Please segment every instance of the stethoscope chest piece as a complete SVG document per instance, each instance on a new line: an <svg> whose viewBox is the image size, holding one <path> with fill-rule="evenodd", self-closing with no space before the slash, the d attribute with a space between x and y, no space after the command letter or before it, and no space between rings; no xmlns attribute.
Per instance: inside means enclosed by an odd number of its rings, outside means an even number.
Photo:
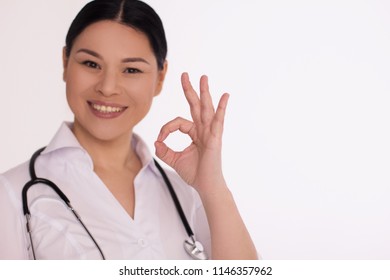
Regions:
<svg viewBox="0 0 390 280"><path fill-rule="evenodd" d="M184 246L185 250L193 259L202 260L207 260L208 258L206 253L204 250L203 246L200 242L195 240L194 236L191 236L190 239L186 240L185 239Z"/></svg>

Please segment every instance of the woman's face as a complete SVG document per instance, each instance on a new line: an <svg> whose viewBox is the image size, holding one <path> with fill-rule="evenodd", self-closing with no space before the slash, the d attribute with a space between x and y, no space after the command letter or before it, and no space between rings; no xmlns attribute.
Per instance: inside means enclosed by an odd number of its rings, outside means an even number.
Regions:
<svg viewBox="0 0 390 280"><path fill-rule="evenodd" d="M166 71L166 64L163 70L158 70L157 61L146 35L130 27L111 21L100 21L89 26L76 38L69 57L64 56L64 80L66 84L66 92L68 103L75 117L73 130L77 138L104 140L114 140L120 137L129 137L133 128L149 111L153 97L160 93Z"/></svg>

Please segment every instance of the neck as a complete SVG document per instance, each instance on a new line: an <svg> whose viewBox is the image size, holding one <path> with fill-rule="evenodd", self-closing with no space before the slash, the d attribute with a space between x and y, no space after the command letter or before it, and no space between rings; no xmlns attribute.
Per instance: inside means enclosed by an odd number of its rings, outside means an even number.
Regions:
<svg viewBox="0 0 390 280"><path fill-rule="evenodd" d="M73 132L83 148L86 150L92 159L94 165L94 169L119 169L128 168L132 166L137 165L139 161L138 157L131 147L132 135L131 130L128 134L120 136L114 139L104 140L99 139L88 133L84 131L77 126L73 126Z"/></svg>

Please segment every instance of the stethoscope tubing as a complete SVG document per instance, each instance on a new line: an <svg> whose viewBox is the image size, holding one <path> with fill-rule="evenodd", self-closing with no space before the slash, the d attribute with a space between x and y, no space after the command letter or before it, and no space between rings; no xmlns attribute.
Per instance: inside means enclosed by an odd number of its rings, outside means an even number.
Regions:
<svg viewBox="0 0 390 280"><path fill-rule="evenodd" d="M60 197L82 226L97 248L103 260L105 260L105 257L99 245L81 219L81 218L72 206L68 198L60 189L57 185L48 179L37 177L35 169L35 164L37 159L45 148L45 146L35 152L32 156L29 163L29 171L31 179L25 184L22 190L22 199L23 213L26 218L26 228L29 235L30 243L34 260L36 259L32 238L30 222L31 214L28 205L28 191L33 186L37 184L43 184L49 187L56 192L59 197ZM159 163L154 158L154 162L157 168L160 172L172 198L178 213L187 233L190 238L191 242L185 240L185 249L193 258L202 259L194 253L197 247L193 232L184 213L179 200L167 175ZM193 250L186 247L189 246L195 246ZM205 258L207 258L205 254Z"/></svg>
<svg viewBox="0 0 390 280"><path fill-rule="evenodd" d="M72 206L67 196L61 191L57 185L48 179L42 178L37 177L35 170L35 164L36 160L41 153L45 148L45 146L35 152L31 158L29 165L29 171L31 179L24 186L22 190L22 196L23 212L26 218L26 227L28 232L34 260L36 259L35 251L33 245L31 230L30 222L31 214L28 205L28 199L27 194L29 189L33 186L37 184L43 184L48 186L52 188L56 193L63 201L71 211L80 224L84 229L93 242L97 248L103 260L105 260L105 257L99 245L81 219L81 218Z"/></svg>
<svg viewBox="0 0 390 280"><path fill-rule="evenodd" d="M174 190L172 185L165 172L159 163L154 159L155 164L158 169L160 172L166 184L172 198L174 202L175 206L184 226L187 233L188 237L194 236L194 234L190 226L182 208L178 198L175 191Z"/></svg>
<svg viewBox="0 0 390 280"><path fill-rule="evenodd" d="M51 187L57 194L66 204L70 209L71 207L70 202L66 195L58 188L58 186L51 181L43 178L34 178L27 182L24 187L22 191L22 195L23 213L25 216L26 214L30 215L30 211L28 206L28 202L27 195L29 189L33 186L37 184L43 184Z"/></svg>

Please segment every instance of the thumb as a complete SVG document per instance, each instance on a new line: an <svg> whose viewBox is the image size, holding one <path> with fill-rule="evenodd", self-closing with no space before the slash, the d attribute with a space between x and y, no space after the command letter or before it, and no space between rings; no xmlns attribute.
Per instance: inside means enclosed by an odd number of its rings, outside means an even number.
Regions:
<svg viewBox="0 0 390 280"><path fill-rule="evenodd" d="M154 146L155 144L155 152L156 156L169 166L173 168L175 160L175 152L168 147L164 142L160 141L155 141Z"/></svg>

